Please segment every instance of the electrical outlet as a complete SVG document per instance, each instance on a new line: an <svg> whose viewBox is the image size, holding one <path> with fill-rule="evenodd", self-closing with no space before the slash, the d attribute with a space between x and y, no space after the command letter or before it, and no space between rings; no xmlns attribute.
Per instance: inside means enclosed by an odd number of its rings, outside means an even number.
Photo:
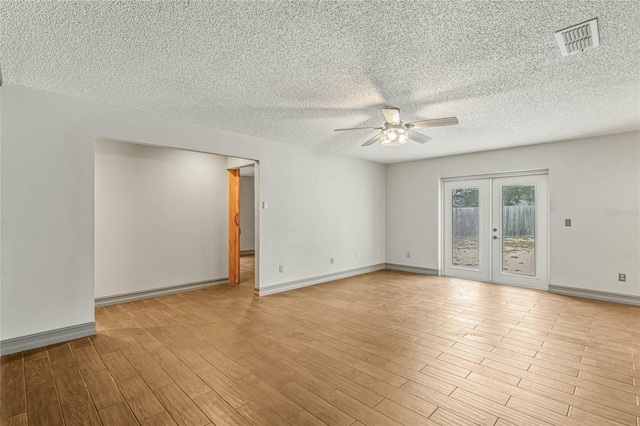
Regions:
<svg viewBox="0 0 640 426"><path fill-rule="evenodd" d="M619 273L619 281L624 282L626 282L626 274L624 273Z"/></svg>
<svg viewBox="0 0 640 426"><path fill-rule="evenodd" d="M334 258L330 258L330 264L334 264Z"/></svg>
<svg viewBox="0 0 640 426"><path fill-rule="evenodd" d="M411 253L410 252L406 252L406 258L411 258Z"/></svg>
<svg viewBox="0 0 640 426"><path fill-rule="evenodd" d="M357 259L360 260L361 259L361 255L359 252L357 255Z"/></svg>
<svg viewBox="0 0 640 426"><path fill-rule="evenodd" d="M279 272L282 273L283 273L284 269L282 265L279 265Z"/></svg>
<svg viewBox="0 0 640 426"><path fill-rule="evenodd" d="M571 223L571 219L565 219L565 225L566 227L570 227L572 226Z"/></svg>

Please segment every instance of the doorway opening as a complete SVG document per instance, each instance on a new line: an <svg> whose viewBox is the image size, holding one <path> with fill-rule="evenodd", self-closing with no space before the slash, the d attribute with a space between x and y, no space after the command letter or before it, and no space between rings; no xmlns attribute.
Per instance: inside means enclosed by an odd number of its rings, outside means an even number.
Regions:
<svg viewBox="0 0 640 426"><path fill-rule="evenodd" d="M242 284L253 278L255 267L255 219L256 203L255 180L255 165L253 161L228 170L229 192L229 210L228 214L229 234L228 252L229 256L229 282L233 284Z"/></svg>
<svg viewBox="0 0 640 426"><path fill-rule="evenodd" d="M96 137L94 146L95 164L95 288L96 306L105 306L222 284L229 283L228 256L228 170L236 165L240 159L212 153ZM253 287L259 285L258 272L254 261L250 268L244 268L248 276L243 280L252 283L248 294L253 294ZM258 219L259 213L256 208L253 217L253 239L259 239ZM251 160L241 160L251 162L252 168L258 169L258 162ZM259 195L257 178L255 196Z"/></svg>
<svg viewBox="0 0 640 426"><path fill-rule="evenodd" d="M548 290L548 173L529 173L521 175L508 174L486 177L445 179L442 186L443 196L443 221L442 228L443 272L445 276L517 286Z"/></svg>

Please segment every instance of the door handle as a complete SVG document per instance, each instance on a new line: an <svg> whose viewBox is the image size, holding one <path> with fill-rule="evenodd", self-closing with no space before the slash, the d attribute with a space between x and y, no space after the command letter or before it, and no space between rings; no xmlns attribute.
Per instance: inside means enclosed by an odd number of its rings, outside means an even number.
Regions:
<svg viewBox="0 0 640 426"><path fill-rule="evenodd" d="M236 215L234 217L234 221L237 227L239 227L239 215L237 212Z"/></svg>
<svg viewBox="0 0 640 426"><path fill-rule="evenodd" d="M500 238L494 235L493 238L495 240L499 239Z"/></svg>

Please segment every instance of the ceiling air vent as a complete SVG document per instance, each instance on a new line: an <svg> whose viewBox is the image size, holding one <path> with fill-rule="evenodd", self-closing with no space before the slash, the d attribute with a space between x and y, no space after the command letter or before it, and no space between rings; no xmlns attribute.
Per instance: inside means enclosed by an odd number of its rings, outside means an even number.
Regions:
<svg viewBox="0 0 640 426"><path fill-rule="evenodd" d="M559 45L562 55L566 56L592 48L599 46L600 43L598 29L597 18L556 32L555 37Z"/></svg>

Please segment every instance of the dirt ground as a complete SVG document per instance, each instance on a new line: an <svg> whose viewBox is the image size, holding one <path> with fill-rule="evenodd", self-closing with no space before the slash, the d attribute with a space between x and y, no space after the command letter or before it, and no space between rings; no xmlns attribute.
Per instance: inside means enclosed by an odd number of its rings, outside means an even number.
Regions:
<svg viewBox="0 0 640 426"><path fill-rule="evenodd" d="M453 265L465 267L478 267L479 258L478 257L478 243L476 238L459 238L454 240L453 247Z"/></svg>
<svg viewBox="0 0 640 426"><path fill-rule="evenodd" d="M535 243L533 238L505 238L503 242L503 271L525 275L535 275Z"/></svg>
<svg viewBox="0 0 640 426"><path fill-rule="evenodd" d="M535 241L531 238L505 238L503 241L503 271L511 273L526 275L535 275ZM478 248L477 239L473 238L460 238L454 241L453 264L457 266L470 267L478 267Z"/></svg>

